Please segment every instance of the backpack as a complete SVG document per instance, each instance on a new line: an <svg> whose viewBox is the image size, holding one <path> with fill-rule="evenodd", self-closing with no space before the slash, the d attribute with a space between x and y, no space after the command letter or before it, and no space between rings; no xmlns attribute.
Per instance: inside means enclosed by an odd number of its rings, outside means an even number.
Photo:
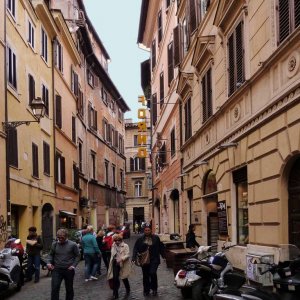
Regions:
<svg viewBox="0 0 300 300"><path fill-rule="evenodd" d="M102 248L102 250L106 251L110 251L113 243L113 237L114 233L113 232L109 232L106 236L104 236L103 240L103 244L104 244Z"/></svg>

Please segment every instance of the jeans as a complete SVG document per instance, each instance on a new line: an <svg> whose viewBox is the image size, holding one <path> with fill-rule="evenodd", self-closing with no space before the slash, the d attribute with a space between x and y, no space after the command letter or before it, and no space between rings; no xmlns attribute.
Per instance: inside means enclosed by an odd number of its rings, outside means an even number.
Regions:
<svg viewBox="0 0 300 300"><path fill-rule="evenodd" d="M99 258L98 258L97 254L93 253L93 254L86 253L85 255L84 253L85 265L85 279L89 279L91 276L95 276L97 271L99 262Z"/></svg>
<svg viewBox="0 0 300 300"><path fill-rule="evenodd" d="M144 291L145 293L149 293L151 288L152 291L157 291L158 285L157 278L157 274L158 264L152 264L154 263L142 266L143 278L143 285Z"/></svg>
<svg viewBox="0 0 300 300"><path fill-rule="evenodd" d="M26 276L28 280L30 280L32 279L32 275L35 274L35 280L39 280L40 274L40 255L28 255L27 268Z"/></svg>
<svg viewBox="0 0 300 300"><path fill-rule="evenodd" d="M118 292L120 285L119 275L120 271L120 264L119 266L114 258L113 263L113 290L114 296L118 296ZM124 278L126 279L122 279L124 285L126 289L126 292L129 293L130 291L130 287L129 283L128 278Z"/></svg>
<svg viewBox="0 0 300 300"><path fill-rule="evenodd" d="M74 298L73 282L74 278L75 272L74 270L62 269L54 269L52 272L52 281L51 286L52 284L51 296L51 300L59 300L59 293L61 284L63 279L65 280L66 296L65 300L73 300Z"/></svg>

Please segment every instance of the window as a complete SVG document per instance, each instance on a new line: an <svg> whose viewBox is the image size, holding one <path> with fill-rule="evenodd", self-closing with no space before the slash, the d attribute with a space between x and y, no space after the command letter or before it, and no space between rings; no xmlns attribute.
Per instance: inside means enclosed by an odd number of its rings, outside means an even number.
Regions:
<svg viewBox="0 0 300 300"><path fill-rule="evenodd" d="M72 140L75 144L76 142L76 117L74 116L72 116Z"/></svg>
<svg viewBox="0 0 300 300"><path fill-rule="evenodd" d="M55 58L55 65L61 73L62 71L63 73L63 50L62 46L58 40L57 41L56 39L54 48Z"/></svg>
<svg viewBox="0 0 300 300"><path fill-rule="evenodd" d="M241 21L236 27L228 39L228 80L229 84L228 88L229 96L235 92L242 84L244 81L244 58L243 35L243 22Z"/></svg>
<svg viewBox="0 0 300 300"><path fill-rule="evenodd" d="M89 127L94 130L97 131L97 111L90 105L92 104L89 104L88 111L88 119Z"/></svg>
<svg viewBox="0 0 300 300"><path fill-rule="evenodd" d="M114 142L115 138L115 130L113 126L111 124L111 146L114 146L115 144L115 140Z"/></svg>
<svg viewBox="0 0 300 300"><path fill-rule="evenodd" d="M211 69L209 69L203 77L202 80L201 85L202 83L202 109L203 109L202 113L203 119L203 123L207 120L212 116L212 93L211 74Z"/></svg>
<svg viewBox="0 0 300 300"><path fill-rule="evenodd" d="M166 0L166 10L170 5L170 1L172 0Z"/></svg>
<svg viewBox="0 0 300 300"><path fill-rule="evenodd" d="M185 122L185 141L187 141L192 135L192 131L191 108L191 98L189 98L185 104L184 106Z"/></svg>
<svg viewBox="0 0 300 300"><path fill-rule="evenodd" d="M160 74L160 108L162 108L164 103L164 74L162 71Z"/></svg>
<svg viewBox="0 0 300 300"><path fill-rule="evenodd" d="M14 167L18 167L18 148L17 133L17 129L15 128L9 128L8 133L8 161L9 165Z"/></svg>
<svg viewBox="0 0 300 300"><path fill-rule="evenodd" d="M60 95L56 95L55 105L56 115L55 113L56 119L55 117L56 124L61 130L62 126L62 104L61 97Z"/></svg>
<svg viewBox="0 0 300 300"><path fill-rule="evenodd" d="M134 158L130 158L130 171L144 171L145 169L145 158L142 158L136 157Z"/></svg>
<svg viewBox="0 0 300 300"><path fill-rule="evenodd" d="M191 34L196 30L197 24L196 6L196 1L194 0L189 0L188 3L188 9L189 29L189 33Z"/></svg>
<svg viewBox="0 0 300 300"><path fill-rule="evenodd" d="M82 118L84 114L84 108L83 97L83 93L80 89L80 86L78 86L78 92L77 105L77 109L78 113Z"/></svg>
<svg viewBox="0 0 300 300"><path fill-rule="evenodd" d="M79 154L78 152L79 158L79 171L82 172L83 170L83 153L82 144L83 143L79 142L78 146L78 150Z"/></svg>
<svg viewBox="0 0 300 300"><path fill-rule="evenodd" d="M135 197L141 197L142 195L142 183L141 181L137 181L136 183L135 181Z"/></svg>
<svg viewBox="0 0 300 300"><path fill-rule="evenodd" d="M7 73L8 77L8 81L11 86L16 89L17 89L17 81L16 64L16 55L10 47L8 46L7 52L8 58L7 56L8 68Z"/></svg>
<svg viewBox="0 0 300 300"><path fill-rule="evenodd" d="M112 165L112 183L114 188L116 185L116 179L115 175L117 174L115 174L116 168L116 166L114 165Z"/></svg>
<svg viewBox="0 0 300 300"><path fill-rule="evenodd" d="M156 64L156 42L155 38L152 42L151 51L151 60L152 70L153 70Z"/></svg>
<svg viewBox="0 0 300 300"><path fill-rule="evenodd" d="M56 152L55 165L55 176L56 182L60 183L65 184L65 158L58 152Z"/></svg>
<svg viewBox="0 0 300 300"><path fill-rule="evenodd" d="M29 97L28 102L30 106L32 102L32 100L36 99L35 98L35 81L32 75L30 74L28 74L28 89Z"/></svg>
<svg viewBox="0 0 300 300"><path fill-rule="evenodd" d="M107 105L107 93L103 87L101 89L101 94L103 102Z"/></svg>
<svg viewBox="0 0 300 300"><path fill-rule="evenodd" d="M48 62L48 37L44 29L42 27L41 32L41 54L42 58L46 61L44 62Z"/></svg>
<svg viewBox="0 0 300 300"><path fill-rule="evenodd" d="M43 86L42 84L42 100L44 101L45 107L45 115L48 116L49 116L49 91L44 84Z"/></svg>
<svg viewBox="0 0 300 300"><path fill-rule="evenodd" d="M71 69L71 89L74 95L77 97L79 96L79 90L78 75L74 70L72 66Z"/></svg>
<svg viewBox="0 0 300 300"><path fill-rule="evenodd" d="M299 0L279 0L278 3L278 7L279 29L279 43L280 43L300 25L300 4Z"/></svg>
<svg viewBox="0 0 300 300"><path fill-rule="evenodd" d="M103 137L105 141L108 141L108 124L106 119L103 119Z"/></svg>
<svg viewBox="0 0 300 300"><path fill-rule="evenodd" d="M237 243L241 245L245 245L249 243L249 231L248 208L248 192L247 171L247 167L245 167L233 172L233 182L235 183L236 189L237 211Z"/></svg>
<svg viewBox="0 0 300 300"><path fill-rule="evenodd" d="M122 170L120 170L120 186L121 190L124 190L124 171Z"/></svg>
<svg viewBox="0 0 300 300"><path fill-rule="evenodd" d="M109 166L109 162L107 161L105 161L105 184L107 184L108 186L109 182L109 169L108 171Z"/></svg>
<svg viewBox="0 0 300 300"><path fill-rule="evenodd" d="M173 42L171 42L170 44L169 42L168 49L168 84L170 87L170 84L174 77L174 73L173 58Z"/></svg>
<svg viewBox="0 0 300 300"><path fill-rule="evenodd" d="M182 24L183 44L182 43L183 47L183 54L187 54L186 53L188 49L188 45L189 41L188 36L188 31L186 19L184 19Z"/></svg>
<svg viewBox="0 0 300 300"><path fill-rule="evenodd" d="M88 82L91 87L94 87L95 85L95 78L93 73L89 70L87 70L87 74Z"/></svg>
<svg viewBox="0 0 300 300"><path fill-rule="evenodd" d="M181 32L180 27L181 29L180 25L178 25L174 28L173 33L174 48L173 53L173 59L174 67L176 67L180 64L181 58L181 48L182 50L181 43L181 38L180 34Z"/></svg>
<svg viewBox="0 0 300 300"><path fill-rule="evenodd" d="M124 154L124 140L122 135L120 133L119 135L119 153Z"/></svg>
<svg viewBox="0 0 300 300"><path fill-rule="evenodd" d="M80 189L79 178L79 168L77 167L75 162L73 162L73 185L74 189L78 190Z"/></svg>
<svg viewBox="0 0 300 300"><path fill-rule="evenodd" d="M118 138L119 134L117 130L115 130L114 145L114 146L117 150L118 146Z"/></svg>
<svg viewBox="0 0 300 300"><path fill-rule="evenodd" d="M138 146L138 135L134 135L134 146Z"/></svg>
<svg viewBox="0 0 300 300"><path fill-rule="evenodd" d="M29 44L33 49L34 47L34 41L35 43L34 38L35 30L31 20L28 20L28 38L27 40Z"/></svg>
<svg viewBox="0 0 300 300"><path fill-rule="evenodd" d="M157 95L156 93L152 95L152 125L155 126L157 119Z"/></svg>
<svg viewBox="0 0 300 300"><path fill-rule="evenodd" d="M95 152L91 152L91 167L92 165L91 175L92 179L96 180L96 154Z"/></svg>
<svg viewBox="0 0 300 300"><path fill-rule="evenodd" d="M170 136L171 144L171 157L173 157L175 155L176 151L175 135L175 128L173 128L171 132L171 138Z"/></svg>
<svg viewBox="0 0 300 300"><path fill-rule="evenodd" d="M7 8L13 17L15 17L16 8L15 7L15 0L7 0Z"/></svg>
<svg viewBox="0 0 300 300"><path fill-rule="evenodd" d="M158 14L158 20L157 18L158 26L158 45L161 42L163 33L162 17L161 9Z"/></svg>
<svg viewBox="0 0 300 300"><path fill-rule="evenodd" d="M36 144L32 143L32 176L38 178L39 176L39 172L38 155L38 146Z"/></svg>
<svg viewBox="0 0 300 300"><path fill-rule="evenodd" d="M122 110L119 108L118 111L118 118L120 122L122 122L124 118L124 114Z"/></svg>
<svg viewBox="0 0 300 300"><path fill-rule="evenodd" d="M48 143L44 142L43 143L43 156L44 170L44 174L49 175L50 175L50 147Z"/></svg>

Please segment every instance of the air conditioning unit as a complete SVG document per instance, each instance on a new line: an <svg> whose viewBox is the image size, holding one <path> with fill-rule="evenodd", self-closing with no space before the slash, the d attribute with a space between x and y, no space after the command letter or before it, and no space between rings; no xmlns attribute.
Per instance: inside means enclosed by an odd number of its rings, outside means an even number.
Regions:
<svg viewBox="0 0 300 300"><path fill-rule="evenodd" d="M271 265L274 261L274 255L269 253L248 253L246 256L246 275L249 280L262 284L264 286L273 286L273 278L272 273L268 272L262 275L260 274L263 272L269 268L270 267L266 264L262 264L265 263L271 263ZM252 263L253 259L256 260L257 264Z"/></svg>

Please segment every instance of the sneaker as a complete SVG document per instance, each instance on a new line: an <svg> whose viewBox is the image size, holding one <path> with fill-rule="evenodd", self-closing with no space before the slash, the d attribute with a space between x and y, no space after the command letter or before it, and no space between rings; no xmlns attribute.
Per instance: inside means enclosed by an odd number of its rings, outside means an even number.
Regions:
<svg viewBox="0 0 300 300"><path fill-rule="evenodd" d="M98 280L98 278L94 276L90 276L90 280Z"/></svg>
<svg viewBox="0 0 300 300"><path fill-rule="evenodd" d="M85 279L85 282L87 282L91 280L92 279Z"/></svg>

